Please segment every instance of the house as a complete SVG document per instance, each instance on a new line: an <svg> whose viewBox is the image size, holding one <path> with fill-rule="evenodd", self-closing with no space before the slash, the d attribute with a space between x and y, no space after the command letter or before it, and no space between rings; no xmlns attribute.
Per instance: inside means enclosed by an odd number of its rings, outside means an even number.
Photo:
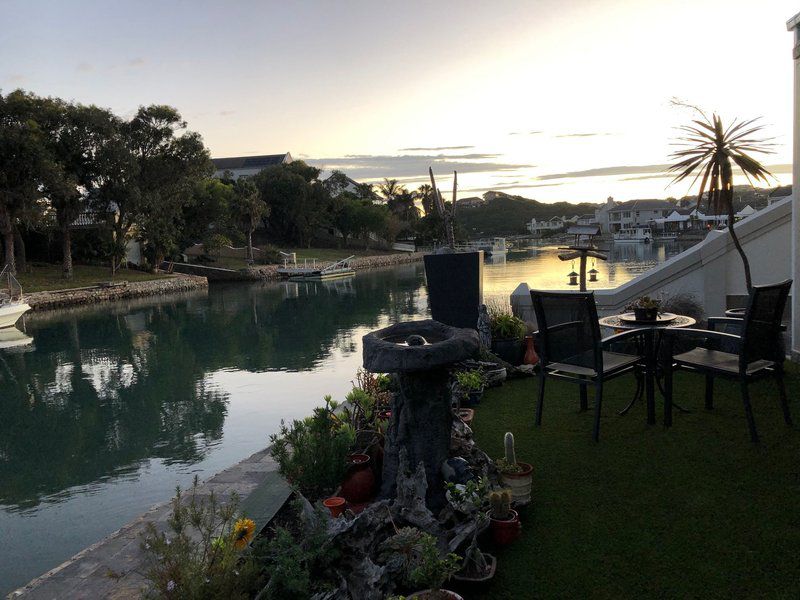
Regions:
<svg viewBox="0 0 800 600"><path fill-rule="evenodd" d="M457 208L475 208L481 206L485 204L485 200L483 198L476 196L472 197L469 197L457 200L456 202Z"/></svg>
<svg viewBox="0 0 800 600"><path fill-rule="evenodd" d="M608 231L612 233L616 232L623 228L646 226L657 219L667 217L675 208L674 204L666 200L646 199L644 200L633 200L621 203L608 210L609 220Z"/></svg>
<svg viewBox="0 0 800 600"><path fill-rule="evenodd" d="M675 233L696 228L698 221L693 211L685 208L676 208L670 214L665 217L653 220L656 228L665 232Z"/></svg>
<svg viewBox="0 0 800 600"><path fill-rule="evenodd" d="M596 214L585 214L578 217L576 224L578 225L597 225Z"/></svg>
<svg viewBox="0 0 800 600"><path fill-rule="evenodd" d="M534 234L539 234L546 231L553 231L562 229L565 225L565 223L562 217L555 216L548 220L538 221L535 217L526 225L528 231Z"/></svg>
<svg viewBox="0 0 800 600"><path fill-rule="evenodd" d="M606 202L597 209L595 210L594 221L600 227L601 233L610 232L609 211L613 209L617 204L612 197L608 197Z"/></svg>
<svg viewBox="0 0 800 600"><path fill-rule="evenodd" d="M221 178L226 172L230 172L232 179L246 178L256 174L267 167L272 166L291 163L293 160L290 153L288 152L281 154L223 158L211 158L215 168L214 177Z"/></svg>

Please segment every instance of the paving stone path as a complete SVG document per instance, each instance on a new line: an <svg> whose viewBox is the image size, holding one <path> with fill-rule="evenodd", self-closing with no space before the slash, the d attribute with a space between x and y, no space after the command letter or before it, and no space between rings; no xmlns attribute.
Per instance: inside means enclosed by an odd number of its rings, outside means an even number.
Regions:
<svg viewBox="0 0 800 600"><path fill-rule="evenodd" d="M139 598L146 584L143 572L144 557L141 550L142 535L148 522L154 522L159 529L165 527L171 508L167 502L153 508L106 538L80 552L62 564L8 595L9 599L23 598L27 600L62 599L88 600L111 599L117 600ZM234 491L239 495L243 512L255 520L259 527L271 520L290 495L291 489L277 472L277 465L265 449L209 479L198 487L198 495L208 495L213 491L218 498L227 500Z"/></svg>

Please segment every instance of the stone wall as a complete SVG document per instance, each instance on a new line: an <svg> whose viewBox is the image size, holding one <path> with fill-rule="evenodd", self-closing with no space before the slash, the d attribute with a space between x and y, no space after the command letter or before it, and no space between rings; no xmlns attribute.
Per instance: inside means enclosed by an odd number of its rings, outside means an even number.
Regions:
<svg viewBox="0 0 800 600"><path fill-rule="evenodd" d="M105 288L89 288L69 290L38 292L30 293L25 295L25 301L36 311L48 310L77 305L85 305L95 303L148 296L154 296L205 288L209 285L206 278L189 275L172 275L159 279L136 282L129 282L125 285Z"/></svg>
<svg viewBox="0 0 800 600"><path fill-rule="evenodd" d="M422 252L414 252L372 256L357 258L350 261L350 266L355 270L364 270L421 261L424 255ZM242 271L254 280L275 280L280 278L277 272L279 265L265 265L261 266L255 266Z"/></svg>

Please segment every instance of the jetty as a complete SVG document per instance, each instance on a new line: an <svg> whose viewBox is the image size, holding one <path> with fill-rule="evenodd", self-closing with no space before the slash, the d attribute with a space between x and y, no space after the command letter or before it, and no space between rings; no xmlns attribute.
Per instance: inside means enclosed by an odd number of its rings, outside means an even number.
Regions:
<svg viewBox="0 0 800 600"><path fill-rule="evenodd" d="M288 254L282 253L284 260L283 266L278 268L277 272L280 277L292 281L321 281L352 276L356 273L349 262L355 258L354 254L333 263L325 263L313 258L303 259L302 264L298 262L295 253Z"/></svg>

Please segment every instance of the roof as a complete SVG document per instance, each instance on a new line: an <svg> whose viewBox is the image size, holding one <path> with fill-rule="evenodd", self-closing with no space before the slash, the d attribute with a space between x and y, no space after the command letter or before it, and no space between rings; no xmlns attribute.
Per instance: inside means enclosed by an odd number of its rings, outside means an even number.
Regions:
<svg viewBox="0 0 800 600"><path fill-rule="evenodd" d="M588 213L580 216L579 219L595 219L595 214L593 213Z"/></svg>
<svg viewBox="0 0 800 600"><path fill-rule="evenodd" d="M260 169L268 166L279 165L285 162L291 162L291 155L288 152L280 154L221 158L211 158L216 170L254 169L256 168Z"/></svg>
<svg viewBox="0 0 800 600"><path fill-rule="evenodd" d="M593 236L599 234L599 226L595 225L574 225L569 227L566 233L574 235L588 235Z"/></svg>
<svg viewBox="0 0 800 600"><path fill-rule="evenodd" d="M621 203L609 210L609 212L637 210L670 210L675 209L676 205L666 200L650 199L644 199L642 200L632 200Z"/></svg>
<svg viewBox="0 0 800 600"><path fill-rule="evenodd" d="M800 27L800 12L793 17L787 21L787 31L791 31L796 28Z"/></svg>

